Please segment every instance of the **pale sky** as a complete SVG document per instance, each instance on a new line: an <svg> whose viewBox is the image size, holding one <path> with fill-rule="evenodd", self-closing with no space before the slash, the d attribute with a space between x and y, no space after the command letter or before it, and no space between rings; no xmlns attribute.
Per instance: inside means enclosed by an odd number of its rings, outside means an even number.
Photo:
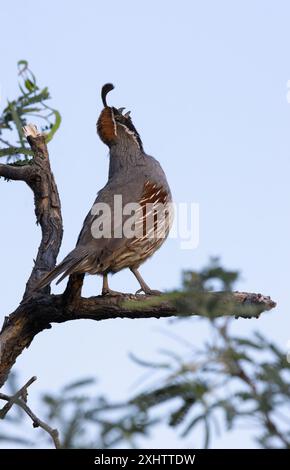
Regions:
<svg viewBox="0 0 290 470"><path fill-rule="evenodd" d="M155 289L167 289L178 286L182 269L200 269L212 255L219 255L225 267L240 270L243 275L237 289L271 295L279 307L257 320L237 320L234 325L235 331L247 336L256 329L273 339L284 349L290 337L289 303L289 204L290 106L287 100L287 82L290 78L290 5L288 1L171 0L121 1L44 1L1 1L0 84L1 108L17 94L17 60L27 59L40 84L48 85L52 96L51 105L60 110L63 120L61 128L49 147L52 165L62 200L65 233L59 260L73 248L84 218L98 191L107 180L108 152L95 133L95 123L101 109L100 88L107 81L113 82L116 88L109 96L110 104L131 109L133 121L142 136L145 150L159 160L166 171L175 202L197 202L200 206L200 244L194 251L181 250L179 240L170 240L140 269L147 283ZM98 376L99 390L118 400L134 393L133 385L143 372L127 357L130 351L145 359L154 359L161 348L181 348L157 329L166 328L197 344L206 340L206 328L196 322L171 325L165 320L113 320L101 322L80 321L57 325L37 336L30 348L21 355L15 367L23 381L34 375L38 375L38 382L31 387L30 400L32 408L40 392L57 390L64 384L80 377ZM2 318L16 307L23 291L39 241L39 229L35 226L32 195L23 183L0 181L1 230L0 235L1 273L0 293ZM199 436L188 437L183 444L174 431L162 428L148 441L142 441L142 447L175 447L196 445ZM248 431L237 431L214 438L212 447L256 447ZM129 271L116 274L110 284L115 290L135 291L138 285ZM101 278L91 277L86 279L84 295L94 295L100 292ZM52 290L62 292L63 284Z"/></svg>

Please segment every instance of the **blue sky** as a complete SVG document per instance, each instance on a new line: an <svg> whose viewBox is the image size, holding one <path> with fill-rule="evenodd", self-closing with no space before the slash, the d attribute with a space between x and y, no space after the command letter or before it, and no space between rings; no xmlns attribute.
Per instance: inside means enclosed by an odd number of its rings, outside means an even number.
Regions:
<svg viewBox="0 0 290 470"><path fill-rule="evenodd" d="M272 337L284 350L289 339L289 242L290 236L289 205L290 106L287 100L287 82L290 78L290 33L289 26L290 6L288 1L189 1L151 0L136 2L129 0L105 2L97 1L44 2L11 0L2 4L0 22L2 40L0 44L0 108L17 93L16 62L26 58L41 84L48 85L53 99L51 104L60 110L63 120L62 127L49 147L53 169L62 199L65 233L59 260L73 247L85 216L99 190L106 181L108 164L107 149L96 136L95 123L101 109L100 87L109 80L117 86L110 96L110 103L131 109L133 120L143 139L145 150L160 161L167 174L176 202L198 202L200 206L200 245L193 251L181 250L179 240L169 240L141 270L152 288L163 289L179 286L181 269L197 269L203 266L211 255L219 255L226 267L242 271L239 290L267 293L278 302L278 308L256 320L235 322L234 329L247 336L256 329ZM155 357L158 349L166 347L177 349L177 345L157 330L167 327L196 344L206 339L206 329L195 322L190 329L182 323L168 326L168 320L116 320L97 323L82 321L64 324L38 336L17 362L16 368L23 380L37 374L39 380L31 389L31 402L35 401L40 391L57 389L63 384L80 376L97 375L101 389L118 399L133 392L132 386L142 372L127 358L130 351L148 359ZM0 183L1 316L13 310L20 298L39 242L39 233L34 220L32 196L23 183ZM214 440L213 447L233 447L254 446L249 432L237 431ZM182 445L173 432L163 428L144 446L173 447ZM132 274L125 271L113 277L111 284L116 290L135 291L137 286ZM83 293L90 295L100 292L101 278L89 277ZM189 437L184 445L193 445ZM54 292L64 289L61 284Z"/></svg>

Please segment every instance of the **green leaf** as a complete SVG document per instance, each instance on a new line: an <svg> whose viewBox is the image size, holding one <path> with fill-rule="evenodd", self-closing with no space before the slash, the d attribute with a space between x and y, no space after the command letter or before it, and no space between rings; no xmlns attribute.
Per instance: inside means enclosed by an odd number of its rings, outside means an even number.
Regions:
<svg viewBox="0 0 290 470"><path fill-rule="evenodd" d="M161 369L163 368L167 369L171 366L170 365L169 363L156 363L144 360L139 358L132 353L129 353L129 358L134 362L140 366L147 368L157 369Z"/></svg>
<svg viewBox="0 0 290 470"><path fill-rule="evenodd" d="M210 426L208 420L206 416L204 416L204 427L205 431L204 444L204 448L207 449L208 449L210 440Z"/></svg>
<svg viewBox="0 0 290 470"><path fill-rule="evenodd" d="M4 157L7 156L11 157L12 156L16 156L20 154L29 155L29 156L33 156L33 151L25 147L9 147L7 148L0 149L0 157Z"/></svg>
<svg viewBox="0 0 290 470"><path fill-rule="evenodd" d="M180 425L185 419L188 415L188 414L191 410L195 402L195 400L186 400L176 411L172 412L170 416L169 425L173 427Z"/></svg>
<svg viewBox="0 0 290 470"><path fill-rule="evenodd" d="M19 71L19 75L21 75L28 67L28 61L25 60L21 60L17 62L17 66ZM22 69L21 67L22 65Z"/></svg>
<svg viewBox="0 0 290 470"><path fill-rule="evenodd" d="M204 419L204 414L200 414L202 415L199 415L192 420L182 433L181 436L182 438L187 436L187 435L195 426L197 424L202 420Z"/></svg>
<svg viewBox="0 0 290 470"><path fill-rule="evenodd" d="M24 83L25 83L25 86L29 92L33 92L36 88L35 83L33 83L30 79L26 79Z"/></svg>
<svg viewBox="0 0 290 470"><path fill-rule="evenodd" d="M22 111L23 114L36 113L40 112L41 110L40 108L32 107L25 107L27 108L23 108ZM40 115L39 117L41 117Z"/></svg>
<svg viewBox="0 0 290 470"><path fill-rule="evenodd" d="M11 102L10 104L10 109L13 119L14 122L17 129L18 135L19 135L19 139L23 147L25 146L23 137L22 128L22 123L17 111L15 107Z"/></svg>
<svg viewBox="0 0 290 470"><path fill-rule="evenodd" d="M28 66L28 61L26 60L19 60L17 63L18 67L19 65L23 65Z"/></svg>
<svg viewBox="0 0 290 470"><path fill-rule="evenodd" d="M252 401L255 400L255 396L254 398L253 394L246 392L236 392L235 396L238 398L239 398L244 401L248 401L248 400Z"/></svg>
<svg viewBox="0 0 290 470"><path fill-rule="evenodd" d="M256 342L254 342L248 339L235 337L231 339L239 345L243 346L247 346L254 349L261 349L261 345Z"/></svg>
<svg viewBox="0 0 290 470"><path fill-rule="evenodd" d="M29 106L27 105L38 103L43 104L43 102L49 99L50 99L50 97L49 92L47 87L45 87L41 92L32 96L26 96L28 95L23 96L19 99L20 103L21 106L24 107Z"/></svg>
<svg viewBox="0 0 290 470"><path fill-rule="evenodd" d="M66 392L90 385L94 384L95 383L95 379L93 378L86 378L72 383L65 386L62 390L65 392Z"/></svg>
<svg viewBox="0 0 290 470"><path fill-rule="evenodd" d="M61 117L60 113L56 110L53 110L53 112L55 116L55 121L50 131L47 135L46 137L46 141L47 143L51 141L55 133L56 133L60 126L61 122Z"/></svg>

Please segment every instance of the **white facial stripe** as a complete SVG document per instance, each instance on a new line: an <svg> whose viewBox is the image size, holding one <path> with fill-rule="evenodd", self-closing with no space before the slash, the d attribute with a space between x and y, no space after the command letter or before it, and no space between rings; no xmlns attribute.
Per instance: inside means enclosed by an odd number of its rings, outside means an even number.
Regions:
<svg viewBox="0 0 290 470"><path fill-rule="evenodd" d="M111 108L111 115L114 127L114 133L117 138L117 127L116 122L113 111Z"/></svg>
<svg viewBox="0 0 290 470"><path fill-rule="evenodd" d="M134 132L129 129L123 124L119 122L117 123L124 128L126 133L132 136L133 138L133 139L139 148L140 148L140 145L136 136Z"/></svg>

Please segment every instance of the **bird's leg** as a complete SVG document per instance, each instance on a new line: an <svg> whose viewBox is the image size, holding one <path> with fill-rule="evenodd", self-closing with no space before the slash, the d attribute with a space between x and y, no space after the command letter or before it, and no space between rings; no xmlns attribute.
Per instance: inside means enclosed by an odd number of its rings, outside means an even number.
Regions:
<svg viewBox="0 0 290 470"><path fill-rule="evenodd" d="M103 274L103 280L102 295L105 296L105 295L110 296L119 296L126 295L120 292L116 291L110 289L108 283L108 274Z"/></svg>
<svg viewBox="0 0 290 470"><path fill-rule="evenodd" d="M143 279L141 275L137 269L131 268L130 269L135 276L139 283L141 288L138 290L137 290L136 294L137 294L143 291L146 295L161 295L162 293L161 291L155 290L150 289L150 288Z"/></svg>
<svg viewBox="0 0 290 470"><path fill-rule="evenodd" d="M103 275L103 280L102 293L103 295L106 294L109 289L108 280L108 275L106 274Z"/></svg>

